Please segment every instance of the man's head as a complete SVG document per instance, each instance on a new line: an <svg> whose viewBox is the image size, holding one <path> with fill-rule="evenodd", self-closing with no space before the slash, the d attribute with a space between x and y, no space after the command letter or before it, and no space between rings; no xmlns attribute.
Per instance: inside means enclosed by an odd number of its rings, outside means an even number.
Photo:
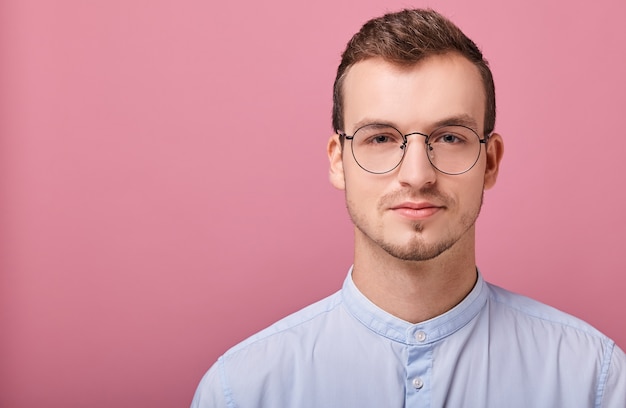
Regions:
<svg viewBox="0 0 626 408"><path fill-rule="evenodd" d="M348 210L355 226L355 267L358 261L358 253L388 255L406 261L424 261L436 258L444 252L468 258L474 257L474 224L481 208L483 191L495 183L503 150L501 136L492 132L495 119L495 97L491 74L477 47L450 22L432 11L407 10L368 22L350 42L343 56L335 84L335 102L333 120L337 133L329 140L330 176L333 186L345 190ZM470 151L469 155L456 153ZM465 129L458 132L449 129Z"/></svg>
<svg viewBox="0 0 626 408"><path fill-rule="evenodd" d="M455 52L465 57L478 68L483 82L486 99L484 125L485 136L494 130L496 113L495 91L493 77L487 62L478 48L459 28L446 18L432 10L413 9L393 13L368 21L351 39L342 55L342 59L337 71L333 92L333 104L332 123L334 131L344 130L344 120L343 83L348 70L356 63L370 58L380 58L388 62L402 66L410 66L429 56Z"/></svg>

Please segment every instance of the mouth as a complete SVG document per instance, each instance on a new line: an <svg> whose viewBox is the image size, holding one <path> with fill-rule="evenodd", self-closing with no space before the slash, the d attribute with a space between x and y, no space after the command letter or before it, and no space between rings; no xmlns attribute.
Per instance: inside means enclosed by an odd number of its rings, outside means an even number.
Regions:
<svg viewBox="0 0 626 408"><path fill-rule="evenodd" d="M404 202L399 204L395 205L390 208L391 211L403 217L413 220L424 220L431 217L446 208L429 202Z"/></svg>

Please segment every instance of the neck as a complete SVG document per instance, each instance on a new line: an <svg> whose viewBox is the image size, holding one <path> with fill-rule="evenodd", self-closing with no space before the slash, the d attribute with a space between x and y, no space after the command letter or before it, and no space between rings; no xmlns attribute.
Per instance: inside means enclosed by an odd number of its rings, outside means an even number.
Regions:
<svg viewBox="0 0 626 408"><path fill-rule="evenodd" d="M352 277L357 288L371 301L385 311L410 323L417 323L425 321L447 312L463 300L474 287L477 277L474 248L474 227L449 249L433 259L425 261L405 261L392 256L357 231L355 242L355 259Z"/></svg>

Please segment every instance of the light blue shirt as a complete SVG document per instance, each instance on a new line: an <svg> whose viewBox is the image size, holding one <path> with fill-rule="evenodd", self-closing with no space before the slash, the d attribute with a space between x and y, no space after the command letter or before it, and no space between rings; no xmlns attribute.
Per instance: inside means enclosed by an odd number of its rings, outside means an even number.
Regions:
<svg viewBox="0 0 626 408"><path fill-rule="evenodd" d="M461 303L447 313L422 323L412 324L392 316L376 306L357 290L349 273L342 290L278 322L244 341L221 356L199 383L191 408L253 408L314 408L483 407L565 408L590 407L626 408L626 357L615 343L583 321L540 303L487 283L479 276L475 287Z"/></svg>

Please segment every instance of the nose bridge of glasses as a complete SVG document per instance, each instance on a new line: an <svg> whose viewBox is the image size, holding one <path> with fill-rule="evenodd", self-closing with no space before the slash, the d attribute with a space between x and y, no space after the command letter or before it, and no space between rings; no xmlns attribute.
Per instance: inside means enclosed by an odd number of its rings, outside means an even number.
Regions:
<svg viewBox="0 0 626 408"><path fill-rule="evenodd" d="M419 132L411 132L403 135L404 142L402 148L404 149L402 162L406 162L407 160L414 161L416 157L410 158L416 154L418 162L422 160L422 158L428 162L430 161L431 149L428 143L429 135ZM409 136L416 136L415 140L411 143L409 143ZM412 148L409 148L409 145L416 145ZM424 157L424 151L427 154ZM419 138L420 135L423 139ZM419 147L422 146L422 149Z"/></svg>
<svg viewBox="0 0 626 408"><path fill-rule="evenodd" d="M424 141L425 143L428 141L429 135L419 132L412 132L404 135L403 136L405 143L407 143L409 139L407 138L410 136L416 135L424 137Z"/></svg>
<svg viewBox="0 0 626 408"><path fill-rule="evenodd" d="M429 135L419 132L410 132L412 133L404 134L403 137L404 141L403 146L404 149L406 149L409 139L408 140L409 136L415 136L413 135L425 137L424 138L425 148L428 144L428 141Z"/></svg>
<svg viewBox="0 0 626 408"><path fill-rule="evenodd" d="M404 143L403 156L401 161L398 166L398 179L404 183L420 184L432 182L436 171L431 162L429 148L427 143L428 139L428 135L420 132L412 132L407 134L403 135ZM412 141L409 144L410 136L414 136Z"/></svg>

